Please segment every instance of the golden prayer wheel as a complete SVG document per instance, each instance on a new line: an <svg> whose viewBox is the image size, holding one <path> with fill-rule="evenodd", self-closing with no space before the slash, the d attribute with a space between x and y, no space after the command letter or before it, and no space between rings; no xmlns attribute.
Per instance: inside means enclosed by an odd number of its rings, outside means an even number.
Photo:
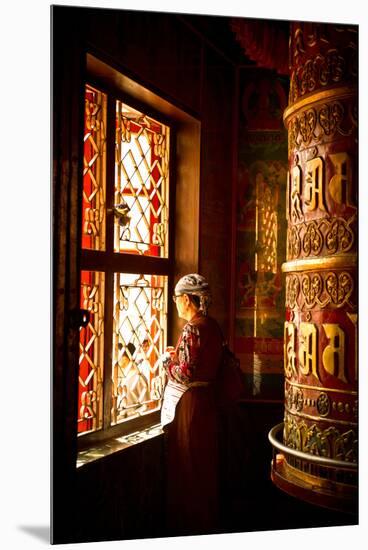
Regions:
<svg viewBox="0 0 368 550"><path fill-rule="evenodd" d="M290 42L290 85L289 104L284 113L284 121L288 131L289 170L287 184L286 216L288 224L287 241L287 260L283 265L286 295L286 320L284 328L284 358L285 394L283 438L280 442L282 424L271 430L269 438L275 449L271 477L276 485L290 494L307 501L341 511L356 512L357 504L357 268L357 28L343 25L308 23L292 23Z"/></svg>

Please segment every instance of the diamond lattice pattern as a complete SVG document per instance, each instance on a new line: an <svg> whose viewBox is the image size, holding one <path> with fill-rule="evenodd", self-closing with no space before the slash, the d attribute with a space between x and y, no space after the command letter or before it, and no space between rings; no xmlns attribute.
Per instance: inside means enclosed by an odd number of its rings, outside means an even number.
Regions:
<svg viewBox="0 0 368 550"><path fill-rule="evenodd" d="M118 101L116 105L116 137L115 180L115 250L119 252L127 252L159 257L167 257L168 249L168 195L169 173L169 128L123 103Z"/></svg>
<svg viewBox="0 0 368 550"><path fill-rule="evenodd" d="M159 408L164 382L165 374L159 359L166 345L166 311L167 277L150 275L115 274L113 361L113 391L112 424L114 424Z"/></svg>
<svg viewBox="0 0 368 550"><path fill-rule="evenodd" d="M81 271L81 288L80 305L82 309L88 310L90 316L88 326L80 328L79 351L79 379L78 402L78 434L99 430L102 426L102 414L103 400L102 395L103 387L103 369L104 303L104 274L99 272L93 272Z"/></svg>

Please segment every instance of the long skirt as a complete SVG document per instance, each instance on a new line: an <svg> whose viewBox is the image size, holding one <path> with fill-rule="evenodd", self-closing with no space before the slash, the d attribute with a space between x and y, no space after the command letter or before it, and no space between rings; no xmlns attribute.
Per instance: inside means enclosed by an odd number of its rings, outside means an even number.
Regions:
<svg viewBox="0 0 368 550"><path fill-rule="evenodd" d="M218 532L218 510L219 500L218 489L219 485L218 426L218 418L214 391L211 386L190 388L181 398L176 408L175 420L165 427L166 459L166 514L168 535L174 536L204 534L208 534Z"/></svg>

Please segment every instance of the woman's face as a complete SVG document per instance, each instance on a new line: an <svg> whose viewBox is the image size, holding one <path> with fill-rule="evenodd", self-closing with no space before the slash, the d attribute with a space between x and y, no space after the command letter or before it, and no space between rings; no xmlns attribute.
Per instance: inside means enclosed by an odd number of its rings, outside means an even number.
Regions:
<svg viewBox="0 0 368 550"><path fill-rule="evenodd" d="M179 295L175 297L175 301L177 309L178 315L181 318L188 321L192 319L192 317L197 313L197 309L192 303L188 295L184 293L183 295Z"/></svg>
<svg viewBox="0 0 368 550"><path fill-rule="evenodd" d="M176 296L175 301L176 306L177 308L178 316L181 318L185 318L184 316L187 309L186 304L186 300L188 300L188 297L184 294L182 295L180 295Z"/></svg>

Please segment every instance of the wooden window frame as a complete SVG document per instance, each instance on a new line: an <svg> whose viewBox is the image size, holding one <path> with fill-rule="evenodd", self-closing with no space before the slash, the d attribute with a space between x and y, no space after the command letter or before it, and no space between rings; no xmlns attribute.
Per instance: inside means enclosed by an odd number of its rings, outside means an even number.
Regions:
<svg viewBox="0 0 368 550"><path fill-rule="evenodd" d="M88 74L85 83L103 92L107 97L106 152L106 200L105 204L106 214L105 251L80 248L80 265L81 271L96 271L103 272L105 276L104 317L104 355L103 398L103 420L101 429L78 435L79 448L83 449L87 445L118 435L125 435L133 431L146 428L159 420L159 411L130 419L111 426L112 390L112 358L114 295L114 273L126 273L154 275L165 275L168 279L168 289L172 287L175 256L174 258L175 190L174 170L171 165L171 159L175 158L174 146L175 142L175 126L165 117L150 107L138 102L114 86L108 85ZM114 214L113 210L115 189L115 140L116 106L118 100L161 122L170 128L169 175L169 204L168 237L169 241L168 258L154 257L114 251ZM167 335L170 339L168 324L167 329Z"/></svg>
<svg viewBox="0 0 368 550"><path fill-rule="evenodd" d="M160 422L160 410L127 420L111 426L113 311L114 273L136 273L164 275L168 277L168 297L172 294L175 279L187 272L198 271L199 193L200 121L194 117L126 75L125 71L117 70L91 54L87 54L85 85L89 84L107 95L106 159L106 247L104 251L82 249L80 241L80 271L100 271L105 273L104 336L103 422L102 429L78 435L78 449L83 450L108 439L145 429ZM114 251L114 215L113 210L115 181L115 121L117 99L170 127L169 204L169 236L168 258L143 256ZM167 311L167 338L170 343L180 328L180 324L174 311L174 304L169 300ZM176 193L177 186L185 190L185 193ZM188 212L193 223L188 225ZM178 152L180 159L177 163Z"/></svg>

